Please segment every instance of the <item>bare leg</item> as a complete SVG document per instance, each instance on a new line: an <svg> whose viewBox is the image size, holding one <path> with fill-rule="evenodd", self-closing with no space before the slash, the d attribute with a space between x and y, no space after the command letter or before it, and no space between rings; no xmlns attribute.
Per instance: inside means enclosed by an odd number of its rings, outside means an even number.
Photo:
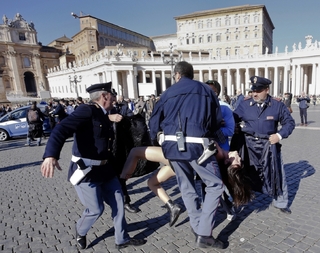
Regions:
<svg viewBox="0 0 320 253"><path fill-rule="evenodd" d="M148 185L151 190L165 203L167 203L170 199L165 190L161 187L161 183L165 182L166 181L170 178L174 176L175 176L175 174L173 170L172 170L170 166L163 166L157 173L153 174L153 175L148 181Z"/></svg>
<svg viewBox="0 0 320 253"><path fill-rule="evenodd" d="M128 156L122 171L120 178L127 179L131 177L136 167L139 160L140 159L156 162L160 162L165 164L169 164L168 160L164 158L161 148L162 147L156 147L150 146L148 147L136 147L132 149L131 150Z"/></svg>

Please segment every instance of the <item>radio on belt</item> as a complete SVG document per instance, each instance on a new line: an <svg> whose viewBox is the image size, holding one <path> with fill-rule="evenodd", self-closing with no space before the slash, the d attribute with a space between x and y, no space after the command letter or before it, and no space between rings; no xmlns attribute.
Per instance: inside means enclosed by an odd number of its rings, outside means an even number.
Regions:
<svg viewBox="0 0 320 253"><path fill-rule="evenodd" d="M176 134L177 142L178 146L178 150L181 151L185 151L185 138L182 131L177 131Z"/></svg>

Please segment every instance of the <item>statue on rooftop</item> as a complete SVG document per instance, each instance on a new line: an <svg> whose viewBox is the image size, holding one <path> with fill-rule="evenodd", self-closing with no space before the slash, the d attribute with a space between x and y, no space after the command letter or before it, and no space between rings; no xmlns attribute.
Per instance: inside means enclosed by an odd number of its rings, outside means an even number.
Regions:
<svg viewBox="0 0 320 253"><path fill-rule="evenodd" d="M7 19L6 15L3 15L3 24L8 25L8 17Z"/></svg>

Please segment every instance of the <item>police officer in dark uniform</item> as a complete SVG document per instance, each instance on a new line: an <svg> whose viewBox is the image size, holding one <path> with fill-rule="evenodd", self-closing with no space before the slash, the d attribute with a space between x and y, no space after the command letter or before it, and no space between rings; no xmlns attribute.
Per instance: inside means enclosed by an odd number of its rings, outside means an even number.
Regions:
<svg viewBox="0 0 320 253"><path fill-rule="evenodd" d="M176 83L164 92L156 104L151 117L149 125L151 138L156 139L158 132L163 130L164 136L164 140L161 145L165 157L169 160L175 172L184 203L187 209L192 230L196 237L196 243L197 247L206 248L225 248L224 243L212 237L212 231L215 221L215 215L221 195L224 189L220 174L218 164L214 155L211 156L200 165L196 162L203 153L205 145L203 143L207 142L209 137L214 138L214 133L219 127L222 119L219 103L216 96L211 88L207 84L192 80L194 75L193 66L185 61L176 64L174 71L174 75ZM195 172L199 175L201 179L206 185L206 196L201 209L198 200L198 195L195 186L194 176Z"/></svg>
<svg viewBox="0 0 320 253"><path fill-rule="evenodd" d="M254 76L250 78L252 85L252 97L245 98L234 111L235 121L240 122L241 135L234 134L231 144L231 150L238 149L240 156L244 161L244 165L253 184L251 189L265 193L273 197L273 205L284 213L288 214L292 213L288 206L288 191L285 173L281 155L281 147L280 140L289 136L295 128L295 122L285 104L279 100L272 97L268 94L271 81L262 77ZM238 146L241 139L243 140L242 145ZM281 128L277 129L280 123Z"/></svg>
<svg viewBox="0 0 320 253"><path fill-rule="evenodd" d="M120 101L116 101L117 92L113 91L114 99L114 104L113 108L109 111L109 118L111 122L114 122L114 131L117 137L121 135L127 136L125 135L127 134L120 131L122 130L126 131L130 131L130 129L124 129L122 128L118 129L120 133L117 132L117 124L123 119L123 115L129 117L134 115L132 111L129 109L127 104L124 100ZM131 204L131 199L128 192L127 188L126 181L120 178L120 174L121 174L123 168L124 162L120 158L114 166L117 173L118 178L122 187L122 191L124 196L124 206L125 210L131 213L136 213L140 211L140 209ZM116 137L115 145L117 145L119 144ZM113 149L117 151L117 147Z"/></svg>
<svg viewBox="0 0 320 253"><path fill-rule="evenodd" d="M65 111L65 109L63 105L61 103L62 100L60 99L54 99L53 101L55 102L55 106L56 106L54 110L52 111L52 115L54 115L56 119L56 123L58 123L62 121L62 120L68 116L68 115Z"/></svg>
<svg viewBox="0 0 320 253"><path fill-rule="evenodd" d="M120 249L132 245L142 245L146 241L139 239L131 239L127 232L127 225L124 214L123 196L120 183L113 168L110 164L110 159L112 159L112 147L114 136L112 125L106 112L112 108L113 96L111 88L112 82L107 83L95 84L87 88L93 104L80 106L71 114L57 125L53 130L47 144L45 152L43 156L44 160L41 169L43 177L53 177L55 167L61 171L58 161L61 150L66 139L74 133L74 140L68 178L75 186L76 191L80 200L85 207L83 214L76 224L76 235L77 245L82 249L86 248L86 235L89 230L96 220L100 217L104 210L104 201L111 207L115 231L115 238L116 248Z"/></svg>

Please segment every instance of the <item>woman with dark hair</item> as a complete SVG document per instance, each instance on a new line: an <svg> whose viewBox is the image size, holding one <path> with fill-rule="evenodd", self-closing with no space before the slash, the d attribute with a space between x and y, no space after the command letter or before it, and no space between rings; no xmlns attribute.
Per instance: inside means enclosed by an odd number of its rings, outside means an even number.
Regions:
<svg viewBox="0 0 320 253"><path fill-rule="evenodd" d="M173 226L180 214L181 210L181 206L173 202L161 186L161 184L176 175L172 168L168 160L164 156L161 147L155 146L147 146L145 147L136 147L131 150L121 173L120 178L127 179L131 177L134 172L138 162L141 159L160 163L165 165L148 179L148 186L165 204L170 214L170 220L169 225ZM241 163L241 159L236 151L230 152L221 149L216 142L217 149L218 151L216 157L219 162L220 169L223 182L227 187L233 199L233 203L235 207L248 203L253 197L251 189L247 183Z"/></svg>

